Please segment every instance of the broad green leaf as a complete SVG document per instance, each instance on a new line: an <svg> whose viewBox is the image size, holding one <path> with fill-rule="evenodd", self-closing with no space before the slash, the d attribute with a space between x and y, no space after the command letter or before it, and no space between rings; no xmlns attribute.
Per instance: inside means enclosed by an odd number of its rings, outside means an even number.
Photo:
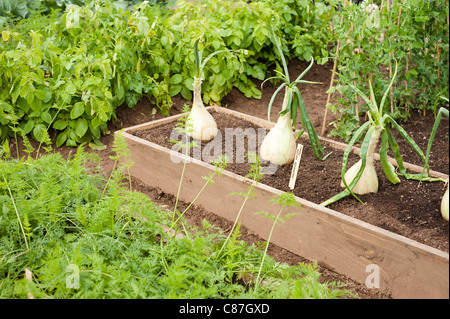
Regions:
<svg viewBox="0 0 450 319"><path fill-rule="evenodd" d="M183 98L187 100L191 100L192 98L192 94L190 90L185 87L184 86L181 90L181 94Z"/></svg>
<svg viewBox="0 0 450 319"><path fill-rule="evenodd" d="M28 102L30 106L33 111L37 111L41 110L42 106L42 101L34 97L35 96L30 94L27 98L27 102Z"/></svg>
<svg viewBox="0 0 450 319"><path fill-rule="evenodd" d="M170 96L174 96L180 93L180 92L182 88L182 86L178 84L176 85L171 85L169 89L169 92Z"/></svg>
<svg viewBox="0 0 450 319"><path fill-rule="evenodd" d="M35 97L42 101L46 99L47 97L47 92L44 90L40 89L36 89L34 93L35 93Z"/></svg>
<svg viewBox="0 0 450 319"><path fill-rule="evenodd" d="M188 89L192 91L193 91L193 84L194 80L191 78L187 78L184 82L184 84L186 87Z"/></svg>
<svg viewBox="0 0 450 319"><path fill-rule="evenodd" d="M8 41L10 37L10 33L7 31L3 31L2 34L2 38L4 41Z"/></svg>
<svg viewBox="0 0 450 319"><path fill-rule="evenodd" d="M56 121L52 125L54 129L58 130L62 130L66 128L67 126L67 121L65 121L60 119Z"/></svg>
<svg viewBox="0 0 450 319"><path fill-rule="evenodd" d="M66 85L65 92L66 93L70 95L71 95L75 94L76 90L76 87L72 84L70 83Z"/></svg>
<svg viewBox="0 0 450 319"><path fill-rule="evenodd" d="M29 134L31 132L35 125L35 121L33 120L28 120L24 126L22 127L22 131L23 130L25 134Z"/></svg>
<svg viewBox="0 0 450 319"><path fill-rule="evenodd" d="M69 137L66 141L66 146L69 147L75 147L77 146L77 142L70 138Z"/></svg>
<svg viewBox="0 0 450 319"><path fill-rule="evenodd" d="M225 84L226 80L226 78L219 73L215 76L215 79L217 83L219 86L223 86Z"/></svg>
<svg viewBox="0 0 450 319"><path fill-rule="evenodd" d="M183 78L181 74L177 74L173 75L170 79L170 84L178 84L182 82Z"/></svg>
<svg viewBox="0 0 450 319"><path fill-rule="evenodd" d="M39 142L43 142L46 135L47 130L44 124L38 124L34 126L33 132L34 138Z"/></svg>
<svg viewBox="0 0 450 319"><path fill-rule="evenodd" d="M81 116L85 111L85 106L83 102L78 102L76 103L75 103L72 109L70 114L71 118L71 119L75 119Z"/></svg>
<svg viewBox="0 0 450 319"><path fill-rule="evenodd" d="M68 135L67 131L64 131L60 133L57 137L56 142L56 146L59 147L67 140Z"/></svg>
<svg viewBox="0 0 450 319"><path fill-rule="evenodd" d="M97 116L93 118L92 117L91 124L93 129L97 128L98 127L102 124L102 120Z"/></svg>
<svg viewBox="0 0 450 319"><path fill-rule="evenodd" d="M89 147L94 150L102 150L106 149L106 145L102 144L99 139L94 139L92 143L91 141L89 144Z"/></svg>
<svg viewBox="0 0 450 319"><path fill-rule="evenodd" d="M219 49L221 45L219 40L214 40L212 43L212 45L216 51L217 50Z"/></svg>
<svg viewBox="0 0 450 319"><path fill-rule="evenodd" d="M84 118L78 118L75 125L75 131L78 136L79 137L83 137L86 132L88 129L88 124L86 119Z"/></svg>
<svg viewBox="0 0 450 319"><path fill-rule="evenodd" d="M50 124L52 121L52 117L50 113L46 111L44 111L43 113L42 111L41 118L48 124Z"/></svg>

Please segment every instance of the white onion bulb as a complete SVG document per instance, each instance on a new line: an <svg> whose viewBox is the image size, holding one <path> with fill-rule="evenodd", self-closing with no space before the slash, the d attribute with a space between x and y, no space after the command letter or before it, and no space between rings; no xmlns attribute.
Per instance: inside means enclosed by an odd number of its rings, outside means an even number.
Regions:
<svg viewBox="0 0 450 319"><path fill-rule="evenodd" d="M443 196L441 203L441 212L442 216L445 220L449 221L449 186L447 183L447 189Z"/></svg>
<svg viewBox="0 0 450 319"><path fill-rule="evenodd" d="M289 112L286 114L279 117L276 124L269 132L262 142L260 149L260 157L264 160L268 161L273 164L281 166L283 165L290 164L294 160L296 149L296 143Z"/></svg>
<svg viewBox="0 0 450 319"><path fill-rule="evenodd" d="M366 160L366 164L363 172L359 180L356 184L352 191L353 193L362 195L369 193L377 193L378 189L378 179L373 160L375 149L382 131L382 128L378 128L373 131L369 144L367 151ZM354 179L362 164L362 160L361 159L356 163L345 173L344 178L348 186L351 182ZM341 180L341 187L345 187L344 183Z"/></svg>
<svg viewBox="0 0 450 319"><path fill-rule="evenodd" d="M190 128L188 135L198 140L205 141L209 141L213 139L217 134L218 130L216 122L210 113L206 109L203 103L201 96L201 79L196 78L194 81L194 90L193 105L189 115L187 123Z"/></svg>
<svg viewBox="0 0 450 319"><path fill-rule="evenodd" d="M353 193L362 195L363 194L372 193L376 193L378 190L378 180L375 168L373 163L366 163L365 169L358 182L355 186L352 191ZM360 160L352 166L345 174L345 180L348 186L356 175L360 168L363 160ZM345 187L344 183L341 180L341 187Z"/></svg>

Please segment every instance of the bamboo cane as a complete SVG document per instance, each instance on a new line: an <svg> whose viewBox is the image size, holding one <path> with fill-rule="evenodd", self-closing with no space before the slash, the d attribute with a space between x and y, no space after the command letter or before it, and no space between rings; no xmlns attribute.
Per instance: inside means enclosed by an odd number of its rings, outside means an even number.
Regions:
<svg viewBox="0 0 450 319"><path fill-rule="evenodd" d="M407 74L409 67L409 56L407 53L406 58L405 75ZM406 78L405 79L404 81L405 85L405 93L407 92L408 88L408 82ZM405 104L405 105L407 113L409 113L409 105L406 101Z"/></svg>
<svg viewBox="0 0 450 319"><path fill-rule="evenodd" d="M439 41L438 38L435 45L436 49L436 57L438 66L437 69L437 80L439 80L440 76L440 65L439 67L440 59L440 52L439 45ZM437 27L436 30L436 35L439 35L439 30L437 18L436 17L435 23ZM436 4L437 3L439 2L436 0ZM448 15L447 16L448 18ZM438 87L437 88L438 90Z"/></svg>
<svg viewBox="0 0 450 319"><path fill-rule="evenodd" d="M335 58L334 60L332 73L329 87L329 91L333 86L334 80L337 67L337 58L339 54L340 48L340 39L338 39L337 44ZM327 102L325 106L324 116L323 121L321 135L324 136L326 128L327 116L328 107L326 106L330 103L331 99L331 93L328 93L327 100ZM343 14L340 22L340 26L342 26L344 18ZM347 5L347 0L345 0L344 3L344 7L348 6Z"/></svg>
<svg viewBox="0 0 450 319"><path fill-rule="evenodd" d="M422 113L424 117L425 115L426 117L426 110L424 106ZM425 43L428 44L428 37L425 37ZM425 86L423 90L424 94L427 90L427 87ZM425 22L423 22L423 29L425 32L426 27L425 29ZM425 45L425 53L426 55L428 50L426 46Z"/></svg>
<svg viewBox="0 0 450 319"><path fill-rule="evenodd" d="M390 89L390 103L391 113L395 112L394 111L394 105L393 90L393 86L391 86ZM399 10L399 14L397 22L397 28L399 28L401 20L402 8L402 6L400 6ZM392 60L390 59L389 62L389 73L391 79L392 77ZM390 10L390 1L388 0L387 3L388 10ZM391 58L391 53L389 53L389 55ZM393 51L395 57L395 50L394 52Z"/></svg>

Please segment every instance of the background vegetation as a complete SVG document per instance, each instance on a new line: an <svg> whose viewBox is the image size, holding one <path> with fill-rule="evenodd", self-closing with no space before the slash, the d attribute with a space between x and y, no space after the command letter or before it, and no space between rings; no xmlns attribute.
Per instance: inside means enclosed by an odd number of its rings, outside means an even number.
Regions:
<svg viewBox="0 0 450 319"><path fill-rule="evenodd" d="M119 164L107 181L97 166L99 158L92 153L84 152L83 147L79 147L74 156L67 160L58 153L49 153L36 159L29 157L11 160L0 158L0 298L128 298L132 299L147 298L332 298L353 296L338 283L319 282L320 275L317 265L300 264L292 266L276 262L270 257L263 258L263 247L259 245L249 245L240 239L239 225L228 239L224 248L225 237L220 230L204 220L200 228L190 226L181 218L185 236L181 238L166 230L171 223L173 212L157 206L144 194L131 190L126 174L128 152L124 140L119 136L114 143L115 159L124 160L125 165ZM254 290L256 273L264 280L258 290Z"/></svg>
<svg viewBox="0 0 450 319"><path fill-rule="evenodd" d="M171 97L180 94L187 99L191 98L194 65L193 42L201 37L201 49L207 54L222 49L233 50L221 54L210 60L202 87L205 103L218 103L235 86L248 97L259 98L261 93L251 79L265 79L271 67L279 68L276 50L268 30L269 22L280 37L287 55L308 59L312 56L317 60L329 54L325 48L328 36L322 32L327 29L335 8L319 2L312 6L308 1L285 0L281 1L208 1L184 1L171 8L143 3L137 4L132 11L124 10L114 1L89 1L83 6L66 6L65 11L52 9L44 14L37 12L15 23L4 26L0 43L0 140L19 134L29 134L37 141L45 141L47 128L52 129L58 145L75 146L80 143L89 142L91 147L101 147L99 137L107 128L107 122L115 118L115 109L125 103L131 108L145 95L157 106L162 114L167 115L172 104Z"/></svg>

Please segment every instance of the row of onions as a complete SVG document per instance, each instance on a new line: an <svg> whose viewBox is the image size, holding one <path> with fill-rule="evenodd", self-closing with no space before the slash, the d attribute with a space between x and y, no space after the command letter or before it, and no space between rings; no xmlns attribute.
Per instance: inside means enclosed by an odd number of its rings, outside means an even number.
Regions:
<svg viewBox="0 0 450 319"><path fill-rule="evenodd" d="M279 42L272 29L273 37L278 49L283 64L284 74L277 71L278 75L267 79L265 81L277 79L282 81L282 83L273 94L268 107L269 121L271 109L275 98L280 91L285 88L284 98L281 112L279 112L279 117L276 124L270 131L263 141L260 150L260 157L264 160L268 161L273 164L282 166L291 163L294 159L296 148L296 141L303 133L306 130L309 136L315 154L317 158L324 160L327 156L321 158L319 152L323 155L324 151L308 115L306 109L302 96L297 86L299 83L315 84L319 83L302 80L302 77L310 70L314 62L313 58L308 68L291 83L286 61ZM207 110L203 102L201 94L201 86L203 78L203 70L208 60L218 53L225 52L225 50L213 52L208 57L203 60L202 56L203 52L198 48L199 40L196 40L194 45L195 65L193 88L193 104L188 117L189 136L200 141L210 141L217 135L218 131L217 125L213 117ZM296 135L294 135L297 119L298 112L299 112L303 129Z"/></svg>
<svg viewBox="0 0 450 319"><path fill-rule="evenodd" d="M430 139L426 156L409 134L389 115L383 112L386 99L397 74L397 62L395 72L379 104L376 101L371 82L369 82L370 98L349 81L346 83L368 104L368 120L355 132L344 153L341 174L341 186L345 190L321 203L322 206L327 206L349 195L355 197L359 202L363 203L357 195L378 192L378 178L374 164L374 157L377 146L381 137L381 146L379 150L379 156L383 172L391 183L395 184L400 183L399 175L407 179L432 182L437 181L445 181L439 178L430 177L428 161L431 144L443 113L448 117L448 110L440 108ZM314 64L313 58L310 64L294 81L290 81L287 64L280 44L272 29L272 34L282 62L284 74L277 71L277 75L266 79L263 84L269 80L281 80L281 84L276 90L271 98L268 108L268 114L269 122L272 107L276 96L284 89L284 96L281 110L275 125L269 132L262 142L259 153L260 158L273 164L281 166L292 163L296 154L297 139L306 131L315 155L320 160L325 160L329 154L324 155L324 150L309 118L298 84L318 84L314 82L301 80ZM201 85L203 77L203 69L210 58L223 51L218 51L209 55L206 59L202 60L202 51L198 49L198 40L194 44L195 61L193 105L188 117L188 124L191 128L188 133L192 138L203 141L210 141L217 135L218 131L217 125L214 119L204 106L201 95ZM422 173L418 174L407 173L396 141L390 129L396 129L423 161L424 165ZM353 147L363 136L359 156L360 160L347 170L348 158ZM442 216L448 221L448 215L449 197L447 184L447 190L442 198L441 209ZM397 170L388 159L387 153L389 146L393 152L397 166ZM300 117L302 129L295 135L298 113Z"/></svg>

